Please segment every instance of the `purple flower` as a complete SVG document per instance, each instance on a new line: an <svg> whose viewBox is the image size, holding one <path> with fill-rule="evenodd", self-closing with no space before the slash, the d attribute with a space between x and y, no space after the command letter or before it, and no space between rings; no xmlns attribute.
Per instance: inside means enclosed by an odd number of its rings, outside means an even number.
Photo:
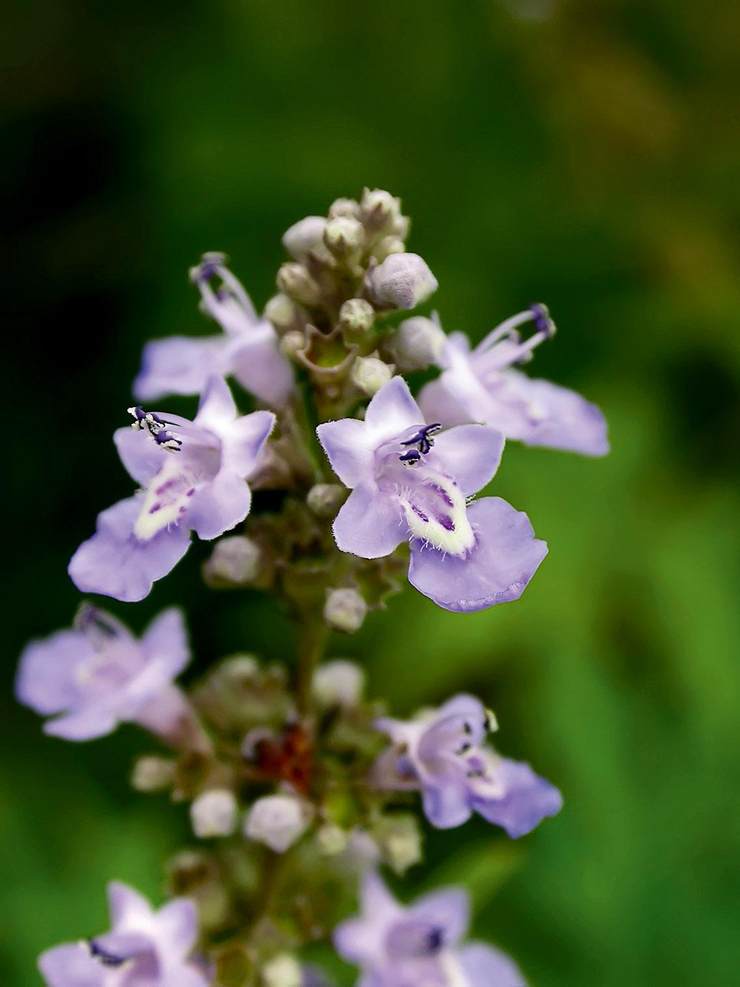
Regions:
<svg viewBox="0 0 740 987"><path fill-rule="evenodd" d="M469 907L467 895L462 889L446 888L423 897L407 908L402 907L391 895L377 874L369 871L361 885L361 915L338 925L334 935L335 947L342 958L360 967L362 975L357 987L524 987L525 981L514 963L500 951L482 943L463 943L469 922Z"/></svg>
<svg viewBox="0 0 740 987"><path fill-rule="evenodd" d="M193 902L184 898L173 899L155 912L141 895L122 883L112 882L107 888L112 926L111 931L89 941L65 944L47 950L39 957L39 967L48 987L167 987L207 987L210 981L189 957L197 939L198 925L197 909Z"/></svg>
<svg viewBox="0 0 740 987"><path fill-rule="evenodd" d="M140 639L135 638L127 627L110 614L89 605L82 605L72 628L59 631L46 639L31 642L22 653L16 683L17 699L40 714L52 717L43 725L46 733L70 740L87 740L108 734L124 721L138 722L167 739L174 740L187 728L193 728L193 715L184 696L172 682L189 662L190 655L182 613L174 608L164 611L153 621ZM190 740L201 739L197 731L191 731Z"/></svg>
<svg viewBox="0 0 740 987"><path fill-rule="evenodd" d="M467 498L485 486L496 472L505 441L500 433L480 425L466 425L437 434L439 425L427 425L403 378L395 377L378 392L367 408L365 420L347 419L320 424L316 432L335 472L352 493L339 512L332 528L339 549L367 559L389 555L403 541L410 538L411 556L408 577L413 586L443 608L459 612L479 610L519 597L548 550L545 542L535 539L528 518L500 498L483 498L468 505Z"/></svg>
<svg viewBox="0 0 740 987"><path fill-rule="evenodd" d="M176 336L149 342L144 350L142 367L134 383L134 392L138 400L149 402L170 394L200 394L211 375L235 376L241 385L261 400L275 407L280 407L285 404L293 389L293 377L291 367L280 352L275 329L267 319L258 317L250 300L241 284L224 264L224 255L211 253L204 255L200 264L191 270L191 277L200 289L204 311L221 326L225 335L202 337ZM210 282L215 278L220 279L221 285L215 292Z"/></svg>
<svg viewBox="0 0 740 987"><path fill-rule="evenodd" d="M532 379L512 367L528 360L536 346L553 335L555 328L544 305L537 304L505 321L472 350L466 334L456 333L449 336L439 362L443 371L440 377L423 387L419 400L425 414L450 426L470 422L482 422L502 432L505 436L533 446L544 446L598 456L609 452L606 422L600 410L575 392L541 379ZM536 332L529 340L521 343L517 327L530 321L534 322Z"/></svg>
<svg viewBox="0 0 740 987"><path fill-rule="evenodd" d="M501 758L491 749L483 746L488 731L495 723L477 698L462 694L455 697L439 708L406 722L387 718L379 720L376 725L390 737L394 746L379 757L375 769L375 781L379 788L402 790L421 790L425 815L433 826L440 828L450 828L462 825L476 811L488 821L502 827L510 837L517 838L533 830L544 817L555 815L562 807L562 797L556 788L535 774L527 764Z"/></svg>
<svg viewBox="0 0 740 987"><path fill-rule="evenodd" d="M254 470L276 419L272 412L260 411L239 418L230 390L222 378L213 377L208 380L194 421L133 408L134 427L117 429L114 438L122 462L134 480L143 487L133 497L120 501L98 515L97 532L80 546L69 564L70 577L81 591L106 595L128 602L141 600L150 592L153 582L167 574L189 549L191 529L202 539L210 540L233 528L248 515L252 498L246 480Z"/></svg>

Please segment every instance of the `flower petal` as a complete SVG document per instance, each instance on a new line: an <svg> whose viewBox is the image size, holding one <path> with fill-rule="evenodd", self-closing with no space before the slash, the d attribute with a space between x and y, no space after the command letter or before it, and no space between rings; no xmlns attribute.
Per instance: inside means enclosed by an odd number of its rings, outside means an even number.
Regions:
<svg viewBox="0 0 740 987"><path fill-rule="evenodd" d="M498 468L506 441L501 433L485 426L476 424L467 424L448 429L436 437L430 460L434 462L439 462L443 470L456 481L463 493L468 496L483 488L494 476Z"/></svg>
<svg viewBox="0 0 740 987"><path fill-rule="evenodd" d="M515 963L502 952L484 943L471 942L463 946L457 953L458 958L466 976L466 983L471 987L526 987L526 982Z"/></svg>
<svg viewBox="0 0 740 987"><path fill-rule="evenodd" d="M498 760L497 773L506 791L500 799L474 799L473 806L486 820L504 828L510 837L517 838L530 832L546 817L559 813L563 803L561 793L551 784L537 775L528 764L503 758Z"/></svg>
<svg viewBox="0 0 740 987"><path fill-rule="evenodd" d="M156 443L148 432L144 430L136 430L129 427L123 427L116 430L113 437L119 456L124 467L134 481L144 487L148 486L152 479L160 472L169 454L166 449Z"/></svg>
<svg viewBox="0 0 740 987"><path fill-rule="evenodd" d="M423 808L428 821L437 828L442 829L454 828L463 824L472 816L472 810L464 777L450 771L446 776L440 778L440 784L432 784L424 783L423 790Z"/></svg>
<svg viewBox="0 0 740 987"><path fill-rule="evenodd" d="M222 463L241 477L247 478L254 472L260 456L276 422L275 414L268 411L258 411L237 418L222 435L223 448Z"/></svg>
<svg viewBox="0 0 740 987"><path fill-rule="evenodd" d="M96 533L79 547L69 563L68 572L76 586L83 592L99 593L127 602L136 602L146 597L151 590L153 583L168 573L186 553L190 540L188 529L182 523L163 530L147 541L141 541L133 535L133 527L140 511L141 501L139 496L120 501L98 515Z"/></svg>
<svg viewBox="0 0 740 987"><path fill-rule="evenodd" d="M154 935L162 952L170 958L183 958L188 954L194 945L198 934L198 914L196 905L192 900L185 898L177 898L168 902L156 913Z"/></svg>
<svg viewBox="0 0 740 987"><path fill-rule="evenodd" d="M231 390L222 376L213 375L208 378L202 391L196 416L192 423L207 429L220 436L223 429L235 421L238 413Z"/></svg>
<svg viewBox="0 0 740 987"><path fill-rule="evenodd" d="M153 917L152 909L146 898L134 889L122 882L112 881L106 886L112 931L119 932L146 929L151 922Z"/></svg>
<svg viewBox="0 0 740 987"><path fill-rule="evenodd" d="M81 943L71 943L54 947L41 954L38 961L39 969L49 987L104 987L107 974L104 966L95 960L86 946Z"/></svg>
<svg viewBox="0 0 740 987"><path fill-rule="evenodd" d="M434 548L425 547L417 541L412 543L408 579L417 589L443 608L457 612L477 611L500 603L518 599L547 552L547 544L535 538L529 519L500 498L484 498L468 506L468 516L476 534L476 544L466 558L443 554Z"/></svg>
<svg viewBox="0 0 740 987"><path fill-rule="evenodd" d="M248 515L251 505L251 492L245 480L230 470L222 469L211 482L198 489L192 500L187 517L187 523L198 535L201 539L211 540L232 529Z"/></svg>
<svg viewBox="0 0 740 987"><path fill-rule="evenodd" d="M343 959L361 966L368 965L377 965L385 961L385 935L387 929L392 922L404 913L376 872L371 870L364 875L360 889L361 916L343 922L335 929L333 940L336 950Z"/></svg>
<svg viewBox="0 0 740 987"><path fill-rule="evenodd" d="M609 450L606 421L600 409L573 391L542 379L531 379L519 371L507 370L499 376L500 383L488 388L488 399L485 411L485 421L493 427L499 427L506 435L532 446L543 446L597 456L605 455Z"/></svg>
<svg viewBox="0 0 740 987"><path fill-rule="evenodd" d="M332 468L339 478L347 487L352 488L364 480L368 480L372 477L373 457L375 446L365 422L348 418L324 423L317 426L317 435Z"/></svg>
<svg viewBox="0 0 740 987"><path fill-rule="evenodd" d="M425 420L422 412L412 395L406 382L401 376L396 376L383 386L371 400L365 413L365 422L373 437L374 445L400 434L409 427L423 424Z"/></svg>
<svg viewBox="0 0 740 987"><path fill-rule="evenodd" d="M43 640L32 641L26 647L21 656L15 687L16 698L38 713L46 715L57 713L73 705L78 698L79 691L75 683L75 670L79 664L92 656L92 645L84 634L75 630L62 630Z"/></svg>
<svg viewBox="0 0 740 987"><path fill-rule="evenodd" d="M447 385L448 372L444 372L440 377L424 385L419 396L419 403L427 422L438 422L447 427L456 426L475 421L479 416L470 413L467 407L460 402L452 391Z"/></svg>
<svg viewBox="0 0 740 987"><path fill-rule="evenodd" d="M174 679L187 665L190 659L190 651L187 632L182 611L178 608L173 607L165 610L152 620L141 638L141 646L150 660L166 667L168 675Z"/></svg>
<svg viewBox="0 0 740 987"><path fill-rule="evenodd" d="M467 892L461 888L447 887L419 898L409 910L409 917L428 923L444 930L444 946L454 945L464 937L468 928L470 915L469 898Z"/></svg>
<svg viewBox="0 0 740 987"><path fill-rule="evenodd" d="M394 502L366 484L362 484L353 490L348 499L341 508L333 524L334 536L339 550L367 559L388 556L405 539L406 531L400 509Z"/></svg>
<svg viewBox="0 0 740 987"><path fill-rule="evenodd" d="M176 336L149 342L144 348L141 369L133 384L133 392L138 400L148 402L170 394L183 395L200 394L211 374L221 375L228 372L227 356L229 340L224 336L198 337Z"/></svg>
<svg viewBox="0 0 740 987"><path fill-rule="evenodd" d="M421 736L418 746L418 755L423 761L432 760L442 755L456 753L463 743L472 746L479 746L484 740L487 727L486 713L482 703L474 697L462 694L450 700L438 709L433 721Z"/></svg>
<svg viewBox="0 0 740 987"><path fill-rule="evenodd" d="M259 399L277 408L281 407L286 403L292 392L294 383L293 373L290 365L280 352L277 336L273 327L267 320L262 320L246 334L231 341L227 356L228 373L232 373L243 387Z"/></svg>
<svg viewBox="0 0 740 987"><path fill-rule="evenodd" d="M72 741L85 741L105 736L114 730L119 722L114 710L100 705L90 705L48 721L44 724L43 729L46 734Z"/></svg>

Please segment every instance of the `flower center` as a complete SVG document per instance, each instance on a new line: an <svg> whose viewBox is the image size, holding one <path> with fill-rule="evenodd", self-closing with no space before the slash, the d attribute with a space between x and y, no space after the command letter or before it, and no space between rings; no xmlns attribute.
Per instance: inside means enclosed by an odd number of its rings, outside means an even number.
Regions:
<svg viewBox="0 0 740 987"><path fill-rule="evenodd" d="M475 537L467 517L465 497L453 479L438 468L428 458L433 448L435 435L442 427L437 423L429 425L414 426L400 437L382 445L377 454L378 469L377 478L380 489L395 496L403 510L410 536L446 553L462 557L474 546Z"/></svg>

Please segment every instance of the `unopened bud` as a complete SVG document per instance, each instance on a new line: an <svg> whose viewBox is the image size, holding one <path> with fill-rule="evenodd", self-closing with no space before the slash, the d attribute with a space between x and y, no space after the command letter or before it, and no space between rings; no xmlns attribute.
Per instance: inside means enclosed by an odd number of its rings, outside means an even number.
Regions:
<svg viewBox="0 0 740 987"><path fill-rule="evenodd" d="M416 316L401 322L389 346L398 367L402 371L422 370L439 362L447 337L439 325L433 320L423 316Z"/></svg>
<svg viewBox="0 0 740 987"><path fill-rule="evenodd" d="M303 972L301 966L295 957L286 953L282 953L275 956L263 965L261 971L260 987L301 987L304 982Z"/></svg>
<svg viewBox="0 0 740 987"><path fill-rule="evenodd" d="M289 330L280 340L280 349L284 356L289 359L296 359L298 353L306 348L306 339L304 333L297 330Z"/></svg>
<svg viewBox="0 0 740 987"><path fill-rule="evenodd" d="M394 872L400 875L422 859L421 840L421 833L416 818L410 814L384 816L376 825L374 829L374 835L379 844L384 859Z"/></svg>
<svg viewBox="0 0 740 987"><path fill-rule="evenodd" d="M366 277L366 284L372 300L381 308L411 309L429 297L438 288L438 283L425 261L419 255L411 253L393 253L380 264L369 271Z"/></svg>
<svg viewBox="0 0 740 987"><path fill-rule="evenodd" d="M320 289L305 267L299 263L289 262L281 265L277 277L277 285L279 289L300 304L311 306L316 305L320 298Z"/></svg>
<svg viewBox="0 0 740 987"><path fill-rule="evenodd" d="M324 232L324 242L328 249L336 256L341 258L358 256L362 250L365 240L365 231L363 226L357 219L341 216L328 220Z"/></svg>
<svg viewBox="0 0 740 987"><path fill-rule="evenodd" d="M323 483L314 485L309 491L306 500L309 509L318 517L324 519L333 519L346 499L348 492L346 488L338 484L328 484Z"/></svg>
<svg viewBox="0 0 740 987"><path fill-rule="evenodd" d="M348 842L348 834L342 828L331 823L327 823L319 828L316 837L320 851L327 856L335 856L342 852L346 849Z"/></svg>
<svg viewBox="0 0 740 987"><path fill-rule="evenodd" d="M404 241L399 236L391 235L382 238L372 249L372 255L379 261L383 261L385 258L394 253L403 253L406 249Z"/></svg>
<svg viewBox="0 0 740 987"><path fill-rule="evenodd" d="M283 853L301 837L310 823L312 813L309 805L293 795L277 794L260 798L252 805L246 819L244 833L248 838L263 843L278 853Z"/></svg>
<svg viewBox="0 0 740 987"><path fill-rule="evenodd" d="M323 613L325 621L334 629L350 633L357 631L362 626L368 609L365 600L357 591L351 588L339 588L328 591Z"/></svg>
<svg viewBox="0 0 740 987"><path fill-rule="evenodd" d="M286 294L279 293L268 300L264 310L264 315L273 325L279 329L287 329L294 325L298 316L298 311L295 304Z"/></svg>
<svg viewBox="0 0 740 987"><path fill-rule="evenodd" d="M371 397L377 393L393 376L391 367L379 358L371 356L369 357L357 357L352 365L351 376L352 381L366 396Z"/></svg>
<svg viewBox="0 0 740 987"><path fill-rule="evenodd" d="M324 663L318 667L313 677L312 688L314 696L321 707L328 708L335 706L348 707L356 706L360 699L363 691L365 678L364 672L356 663L346 660L338 659Z"/></svg>
<svg viewBox="0 0 740 987"><path fill-rule="evenodd" d="M222 837L231 835L236 828L238 809L237 801L232 791L225 789L213 789L203 793L194 800L190 807L191 822L195 835L200 838Z"/></svg>
<svg viewBox="0 0 740 987"><path fill-rule="evenodd" d="M308 216L292 225L284 234L282 240L283 246L290 255L297 260L303 260L312 249L322 243L326 221L325 217L315 216Z"/></svg>
<svg viewBox="0 0 740 987"><path fill-rule="evenodd" d="M368 301L358 298L351 298L342 304L339 314L339 325L345 331L357 336L366 332L372 327L375 317L375 312L372 306Z"/></svg>
<svg viewBox="0 0 740 987"><path fill-rule="evenodd" d="M137 791L146 793L164 790L173 783L175 774L175 763L169 759L153 755L148 755L138 758L134 765L131 777L132 787Z"/></svg>
<svg viewBox="0 0 740 987"><path fill-rule="evenodd" d="M328 213L330 218L345 217L356 218L360 218L360 207L358 201L348 198L337 198L331 205Z"/></svg>
<svg viewBox="0 0 740 987"><path fill-rule="evenodd" d="M211 555L204 567L204 572L207 579L214 582L224 582L235 585L246 585L257 579L261 566L261 550L258 545L246 536L237 535L223 538L217 542Z"/></svg>
<svg viewBox="0 0 740 987"><path fill-rule="evenodd" d="M378 189L370 190L366 188L363 192L360 204L361 217L367 228L374 232L385 231L390 234L398 234L403 228L401 210L401 201L386 191Z"/></svg>

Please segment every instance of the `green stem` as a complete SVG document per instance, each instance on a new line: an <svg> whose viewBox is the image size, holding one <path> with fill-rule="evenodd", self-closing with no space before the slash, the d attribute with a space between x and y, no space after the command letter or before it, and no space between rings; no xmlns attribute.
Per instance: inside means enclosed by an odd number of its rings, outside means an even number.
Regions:
<svg viewBox="0 0 740 987"><path fill-rule="evenodd" d="M302 718L310 714L311 706L312 683L315 670L323 655L328 638L329 632L320 614L304 613L299 625L297 692L297 707Z"/></svg>

